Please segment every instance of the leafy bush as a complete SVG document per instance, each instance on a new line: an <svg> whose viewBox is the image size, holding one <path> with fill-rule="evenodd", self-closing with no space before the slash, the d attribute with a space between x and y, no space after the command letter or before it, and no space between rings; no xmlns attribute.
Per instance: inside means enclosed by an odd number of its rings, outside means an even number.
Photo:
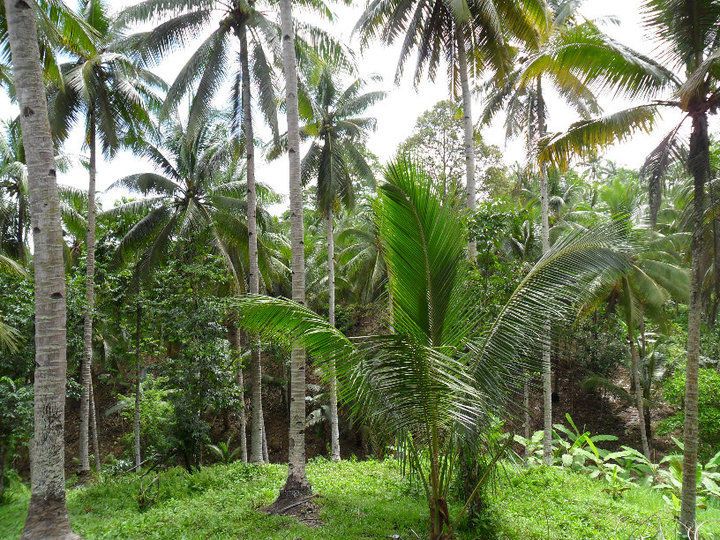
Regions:
<svg viewBox="0 0 720 540"><path fill-rule="evenodd" d="M701 461L707 461L720 447L720 385L720 373L710 368L700 368L698 379L699 430L700 444L699 453ZM668 403L680 408L675 414L661 422L658 428L658 434L681 433L684 420L684 412L682 408L684 404L685 386L685 370L680 366L670 378L665 382L663 394Z"/></svg>
<svg viewBox="0 0 720 540"><path fill-rule="evenodd" d="M173 391L166 388L167 379L148 375L141 383L141 403L140 408L141 430L141 438L146 455L159 454L163 455L170 451L172 445L170 437L169 426L174 415L174 408L170 398ZM132 425L134 417L135 393L125 396L120 396L120 400L123 406L121 415ZM130 432L123 438L128 449L132 448L134 433Z"/></svg>
<svg viewBox="0 0 720 540"><path fill-rule="evenodd" d="M3 499L6 485L10 480L7 476L7 470L14 456L16 449L21 442L29 437L32 424L33 413L32 402L32 387L19 384L7 377L0 377L0 503Z"/></svg>

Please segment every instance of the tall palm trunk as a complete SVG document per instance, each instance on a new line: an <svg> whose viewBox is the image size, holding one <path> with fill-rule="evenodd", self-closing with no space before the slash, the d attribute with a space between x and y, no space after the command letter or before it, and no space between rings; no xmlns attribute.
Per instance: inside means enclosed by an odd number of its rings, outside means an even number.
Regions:
<svg viewBox="0 0 720 540"><path fill-rule="evenodd" d="M247 424L245 406L244 379L242 365L238 360L237 383L239 390L239 400L242 405L239 412L240 450L242 462L247 462L248 458L247 437L246 438ZM234 320L230 320L227 324L227 331L228 341L231 351L236 358L240 359L242 350L240 336L237 326Z"/></svg>
<svg viewBox="0 0 720 540"><path fill-rule="evenodd" d="M95 463L96 473L99 476L102 472L102 468L99 447L98 424L97 420L94 388L91 377L90 382L90 423L92 439L94 459Z"/></svg>
<svg viewBox="0 0 720 540"><path fill-rule="evenodd" d="M650 459L650 450L647 435L643 389L640 372L640 360L635 337L634 327L632 323L632 316L630 313L630 306L627 306L628 314L626 323L628 327L628 337L630 345L631 357L631 373L634 389L635 404L638 412L642 451L646 458ZM629 296L629 285L625 277L623 286L627 288L625 294ZM632 301L628 297L628 302Z"/></svg>
<svg viewBox="0 0 720 540"><path fill-rule="evenodd" d="M249 268L249 293L254 294L259 294L259 276L257 226L257 203L255 177L255 159L251 101L250 75L246 26L242 23L238 29L238 36L240 43L240 55L242 86L242 120L246 152L247 207L248 246ZM263 462L262 442L263 438L262 385L262 369L258 343L251 338L251 442L249 456L250 462Z"/></svg>
<svg viewBox="0 0 720 540"><path fill-rule="evenodd" d="M22 538L78 538L71 533L65 501L64 444L65 391L66 381L66 307L62 233L60 219L60 207L56 181L56 167L47 110L47 104L41 65L33 3L22 0L5 0L5 11L13 65L13 77L19 106L23 141L26 152L29 182L31 220L33 229L35 294L34 434L31 446L31 498Z"/></svg>
<svg viewBox="0 0 720 540"><path fill-rule="evenodd" d="M338 461L341 459L340 450L338 416L337 399L337 381L334 360L330 368L329 395L331 438L331 456L333 461ZM330 209L327 218L327 233L328 267L329 307L329 321L331 325L335 326L335 262L333 212Z"/></svg>
<svg viewBox="0 0 720 540"><path fill-rule="evenodd" d="M680 525L682 533L693 539L696 531L696 500L697 480L694 472L697 466L698 452L698 375L700 348L700 328L702 312L702 242L704 199L704 189L710 173L708 127L706 111L692 113L692 128L688 162L694 181L692 255L690 298L688 313L687 363L686 370L684 425L684 437L683 478L681 500Z"/></svg>
<svg viewBox="0 0 720 540"><path fill-rule="evenodd" d="M300 172L300 154L297 69L291 0L280 0L282 59L285 81L288 143L290 211L291 216L292 280L292 300L305 305L305 276L303 206ZM276 503L289 499L298 499L311 493L311 487L307 479L305 469L305 389L306 385L305 372L306 357L304 349L294 348L291 355L290 378L289 468L287 481Z"/></svg>
<svg viewBox="0 0 720 540"><path fill-rule="evenodd" d="M25 238L25 223L26 205L24 196L22 192L22 185L18 179L18 207L17 209L18 213L16 234L17 250L18 258L21 262L25 262L25 246L24 242Z"/></svg>
<svg viewBox="0 0 720 540"><path fill-rule="evenodd" d="M84 318L84 351L81 368L82 387L80 405L79 464L79 475L81 479L87 477L90 471L89 454L89 427L91 371L93 354L92 345L93 317L95 298L94 289L96 214L95 204L96 176L96 149L95 116L92 109L89 114L89 136L88 141L90 157L89 162L88 203L86 241L87 254L86 259L86 302Z"/></svg>
<svg viewBox="0 0 720 540"><path fill-rule="evenodd" d="M544 334L546 338L542 348L543 410L543 460L546 465L552 465L552 377L551 354L551 332L550 321L546 321L544 328ZM544 254L550 249L549 238L549 200L547 172L543 164L539 169L541 200L541 231L542 253ZM541 80L539 76L536 81L537 117L537 136L542 139L546 132L546 112Z"/></svg>
<svg viewBox="0 0 720 540"><path fill-rule="evenodd" d="M464 142L464 147L466 166L466 189L467 207L471 213L475 208L476 192L474 139L472 115L472 96L469 81L469 68L465 46L465 42L460 26L456 31L458 58L462 92L463 110ZM468 242L468 256L471 261L475 261L477 257L477 248L474 238L470 238Z"/></svg>
<svg viewBox="0 0 720 540"><path fill-rule="evenodd" d="M142 462L141 457L141 377L142 373L141 352L141 317L142 313L140 300L138 297L136 311L136 328L135 359L136 363L135 370L135 391L134 414L134 452L135 470L139 470Z"/></svg>

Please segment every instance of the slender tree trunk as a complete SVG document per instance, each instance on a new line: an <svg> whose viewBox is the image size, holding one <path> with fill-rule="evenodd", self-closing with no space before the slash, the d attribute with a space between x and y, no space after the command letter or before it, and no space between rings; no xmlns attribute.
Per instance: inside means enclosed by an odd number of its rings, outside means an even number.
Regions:
<svg viewBox="0 0 720 540"><path fill-rule="evenodd" d="M135 470L139 470L142 462L141 457L141 379L142 372L141 353L141 315L142 313L140 299L138 298L136 310L136 333L135 354L136 358L135 375L135 392L134 415L134 452Z"/></svg>
<svg viewBox="0 0 720 540"><path fill-rule="evenodd" d="M546 465L552 465L552 377L551 354L551 327L549 319L545 324L544 329L545 340L542 350L543 407L543 426L544 430L543 445L543 460ZM541 198L541 231L542 251L544 255L550 249L549 238L549 198L547 172L542 164L539 171ZM537 132L539 137L544 137L546 130L546 114L541 82L541 78L537 78L536 84L537 100L537 115L538 127Z"/></svg>
<svg viewBox="0 0 720 540"><path fill-rule="evenodd" d="M98 425L96 411L94 388L91 376L90 381L90 423L92 438L93 449L96 473L99 476L102 472L101 458L99 448Z"/></svg>
<svg viewBox="0 0 720 540"><path fill-rule="evenodd" d="M653 361L650 361L645 372L648 376L641 376L642 384L642 392L644 409L645 431L649 449L652 453L653 437L651 423L651 406L649 405L651 397L652 375L655 370ZM648 362L647 345L644 316L641 319L639 327L640 346L640 367L644 366Z"/></svg>
<svg viewBox="0 0 720 540"><path fill-rule="evenodd" d="M282 59L285 81L288 136L289 181L292 260L292 300L305 305L305 278L303 209L302 190L300 175L300 155L297 69L291 0L280 0ZM291 358L289 449L289 467L287 481L276 503L278 511L283 500L292 500L307 496L311 491L311 487L307 479L305 469L305 390L306 384L305 375L306 363L305 350L294 347Z"/></svg>
<svg viewBox="0 0 720 540"><path fill-rule="evenodd" d="M239 417L239 431L241 459L244 463L248 461L248 455L246 431L246 424L245 397L244 388L243 367L240 359L242 352L240 336L235 321L231 320L227 325L227 330L228 340L232 354L238 359L237 382L240 394L239 398L242 405L238 413Z"/></svg>
<svg viewBox="0 0 720 540"><path fill-rule="evenodd" d="M5 12L13 65L13 76L20 112L22 134L28 170L31 217L34 247L35 307L34 433L31 445L31 498L22 538L79 538L71 532L65 500L64 448L65 387L66 383L66 309L63 249L59 199L57 190L55 155L49 124L33 3L25 0L5 0Z"/></svg>
<svg viewBox="0 0 720 540"><path fill-rule="evenodd" d="M79 459L80 463L78 473L81 481L87 478L90 473L89 450L89 429L91 370L93 353L92 342L94 302L95 242L95 220L96 150L95 119L94 112L90 109L89 116L89 133L88 142L90 155L89 160L88 204L86 242L87 253L86 260L86 301L84 319L84 351L81 367L81 374L82 386L80 408Z"/></svg>
<svg viewBox="0 0 720 540"><path fill-rule="evenodd" d="M634 335L632 321L628 320L628 338L630 343L631 359L631 369L634 388L635 402L638 413L642 450L646 458L650 459L650 451L647 434L645 419L645 413L643 393L643 387L641 382L640 367L640 360ZM626 281L626 286L629 286Z"/></svg>
<svg viewBox="0 0 720 540"><path fill-rule="evenodd" d="M18 199L18 216L16 236L18 258L21 262L25 263L25 246L24 242L25 238L25 213L26 215L25 200L22 191L22 183L18 179L18 191L17 195Z"/></svg>
<svg viewBox="0 0 720 540"><path fill-rule="evenodd" d="M257 199L256 195L254 138L251 104L250 71L249 66L247 36L245 24L241 24L238 29L238 36L240 43L240 55L242 86L242 122L245 139L246 157L248 245L249 269L248 281L250 294L259 294L259 275L257 229ZM258 343L250 337L251 359L250 363L251 371L251 440L249 458L251 462L263 462L262 441L263 424L262 409L262 369Z"/></svg>
<svg viewBox="0 0 720 540"><path fill-rule="evenodd" d="M472 116L472 95L469 82L469 69L464 37L459 26L456 31L457 50L462 92L464 136L464 146L466 166L466 187L467 207L470 212L475 211L476 191L475 170L474 131ZM468 258L474 262L477 257L476 241L472 237L468 242Z"/></svg>
<svg viewBox="0 0 720 540"><path fill-rule="evenodd" d="M697 481L695 473L698 457L698 377L700 346L700 329L702 313L702 260L704 192L710 169L707 116L706 112L694 112L692 116L692 128L688 161L689 168L693 175L694 183L692 253L690 297L688 312L687 362L686 371L684 425L684 437L683 478L681 498L680 527L681 533L693 538L696 532L696 501Z"/></svg>
<svg viewBox="0 0 720 540"><path fill-rule="evenodd" d="M268 446L267 441L267 432L264 419L264 415L263 418L263 436L262 440L263 444L262 451L263 449L263 459L265 463L270 463L269 458Z"/></svg>
<svg viewBox="0 0 720 540"><path fill-rule="evenodd" d="M341 458L340 452L337 391L337 381L334 360L330 367L329 396L331 439L331 457L333 461L339 461ZM331 325L335 326L335 264L334 241L333 213L330 209L327 220L328 274L329 298L329 321Z"/></svg>

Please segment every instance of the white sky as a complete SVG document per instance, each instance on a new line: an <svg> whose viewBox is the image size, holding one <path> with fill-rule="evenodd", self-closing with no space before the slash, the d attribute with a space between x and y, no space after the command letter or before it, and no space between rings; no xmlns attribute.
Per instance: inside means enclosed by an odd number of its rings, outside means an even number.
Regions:
<svg viewBox="0 0 720 540"><path fill-rule="evenodd" d="M392 157L397 147L412 131L416 117L449 94L444 71L440 71L435 82L426 81L417 89L412 86L412 58L408 65L405 78L399 86L393 85L399 46L386 47L374 43L358 59L360 76L381 75L384 82L376 86L388 92L386 99L374 106L368 113L378 119L376 132L369 139L368 147L384 161ZM619 25L607 25L606 30L611 36L629 46L649 55L653 55L653 47L643 36L640 11L641 0L586 0L581 12L588 18L613 17L619 20ZM639 167L646 156L678 116L668 114L658 126L655 133L648 135L637 135L632 141L611 147L604 156L624 166ZM151 165L127 152L121 152L110 162L99 160L97 182L99 191L105 190L113 181L125 175L152 170ZM365 1L355 1L353 6L336 6L337 19L329 29L333 34L357 51L359 47L357 36L351 40L352 29L365 5ZM521 141L505 142L501 117L483 131L486 142L500 146L507 164L525 159ZM268 184L280 193L286 194L288 189L286 157L282 157L269 164L258 158L258 180ZM198 40L186 49L167 58L155 71L170 84L201 39L200 35ZM551 99L549 125L550 131L560 131L577 119L571 111ZM60 182L78 187L86 187L87 177L85 170L76 162L69 172L60 175ZM67 155L76 156L81 152L82 135L77 128L63 150ZM606 96L598 99L606 111L610 112L628 105L626 101ZM0 118L9 118L18 113L4 95L0 97ZM118 9L137 2L137 0L113 0L111 4ZM119 193L99 193L99 198L109 204ZM482 108L477 97L474 103L474 115ZM260 127L258 137L268 136L266 131ZM218 105L228 100L226 94L220 97ZM212 22L208 32L216 26Z"/></svg>

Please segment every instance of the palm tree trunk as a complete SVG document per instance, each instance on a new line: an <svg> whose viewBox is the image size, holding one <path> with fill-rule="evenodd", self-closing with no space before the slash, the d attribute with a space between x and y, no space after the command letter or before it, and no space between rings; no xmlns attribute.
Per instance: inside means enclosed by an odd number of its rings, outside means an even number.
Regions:
<svg viewBox="0 0 720 540"><path fill-rule="evenodd" d="M551 354L551 330L550 321L546 321L544 328L544 334L546 338L542 350L543 407L543 426L544 430L543 445L543 460L546 465L552 465L552 377ZM547 172L542 164L539 173L541 197L541 231L542 251L543 255L550 249L549 238L549 198ZM543 137L546 131L546 113L541 81L540 77L536 79L538 136Z"/></svg>
<svg viewBox="0 0 720 540"><path fill-rule="evenodd" d="M248 281L250 294L259 294L259 273L256 212L257 206L255 175L255 162L254 139L251 104L250 71L249 66L247 36L245 24L240 24L238 31L238 36L240 43L240 55L242 86L242 122L245 139L246 157L248 245L249 269ZM251 338L251 418L251 442L249 456L251 462L263 462L262 443L263 422L262 411L262 368L258 344Z"/></svg>
<svg viewBox="0 0 720 540"><path fill-rule="evenodd" d="M99 447L98 424L97 420L94 387L91 377L90 382L90 423L92 438L93 449L96 472L98 476L102 473L102 468Z"/></svg>
<svg viewBox="0 0 720 540"><path fill-rule="evenodd" d="M239 411L239 433L241 458L242 462L248 462L248 457L247 440L246 433L247 425L245 407L245 403L244 382L242 364L240 360L241 356L241 343L240 336L235 321L232 320L227 323L227 333L229 345L232 353L238 360L237 384L239 389L239 400L242 405Z"/></svg>
<svg viewBox="0 0 720 540"><path fill-rule="evenodd" d="M265 463L270 463L269 459L269 455L267 441L267 432L264 420L264 415L263 418L263 436L262 440L263 444L262 450L263 448L263 459Z"/></svg>
<svg viewBox="0 0 720 540"><path fill-rule="evenodd" d="M472 117L472 96L469 81L469 69L465 45L465 41L459 26L456 30L456 35L459 67L462 91L464 136L464 147L466 166L466 188L467 206L469 211L473 212L475 208L476 192L475 169L474 132ZM468 242L468 256L471 261L475 261L477 257L477 250L475 240L471 238Z"/></svg>
<svg viewBox="0 0 720 540"><path fill-rule="evenodd" d="M26 212L24 195L22 192L22 185L18 179L18 206L17 210L18 212L16 236L18 258L21 262L25 263L25 246L24 242L25 238L25 216Z"/></svg>
<svg viewBox="0 0 720 540"><path fill-rule="evenodd" d="M331 457L333 461L338 461L341 459L340 450L338 416L337 395L337 381L334 360L330 367L329 396L331 439ZM329 299L329 321L331 325L335 326L335 263L334 240L333 213L331 209L327 218L328 273Z"/></svg>
<svg viewBox="0 0 720 540"><path fill-rule="evenodd" d="M88 142L90 155L89 160L88 204L86 242L87 253L86 260L86 302L84 318L84 345L81 372L82 387L80 405L79 457L80 464L78 473L81 481L87 478L90 472L89 453L89 429L91 370L93 353L92 342L94 302L95 242L95 202L96 168L96 151L95 118L92 109L89 113L89 135Z"/></svg>
<svg viewBox="0 0 720 540"><path fill-rule="evenodd" d="M63 245L53 145L49 124L33 3L22 0L5 0L5 12L13 65L13 77L19 106L23 141L26 152L29 182L31 221L33 229L35 293L34 435L31 444L31 498L22 538L79 538L71 532L65 501L64 444L65 391L66 381L66 308Z"/></svg>
<svg viewBox="0 0 720 540"><path fill-rule="evenodd" d="M136 310L136 335L135 354L136 358L135 375L135 392L134 415L134 452L135 470L139 470L142 462L141 457L141 373L142 369L141 364L141 351L140 347L141 339L141 306L140 301L138 298Z"/></svg>
<svg viewBox="0 0 720 540"><path fill-rule="evenodd" d="M640 360L635 339L633 330L630 321L628 321L628 338L630 342L631 358L631 369L634 388L635 400L636 406L638 413L642 450L646 458L650 459L650 450L647 435L644 404L643 389L640 373Z"/></svg>
<svg viewBox="0 0 720 540"><path fill-rule="evenodd" d="M687 360L686 371L684 425L684 446L683 471L693 471L693 474L683 474L681 500L680 525L681 533L693 539L696 531L696 502L697 480L694 472L697 466L698 454L698 377L700 346L700 328L702 313L702 260L704 192L710 169L707 116L706 112L695 112L692 116L692 128L688 161L688 166L693 175L694 183L692 253L690 295L688 314Z"/></svg>
<svg viewBox="0 0 720 540"><path fill-rule="evenodd" d="M289 169L289 182L292 260L292 300L305 305L305 283L304 234L302 188L300 176L300 155L297 69L291 0L280 0L282 60L285 79ZM304 349L294 348L291 355L290 374L290 387L289 466L287 481L276 503L279 511L281 501L302 498L311 493L311 487L307 479L305 469L305 381L306 358Z"/></svg>

